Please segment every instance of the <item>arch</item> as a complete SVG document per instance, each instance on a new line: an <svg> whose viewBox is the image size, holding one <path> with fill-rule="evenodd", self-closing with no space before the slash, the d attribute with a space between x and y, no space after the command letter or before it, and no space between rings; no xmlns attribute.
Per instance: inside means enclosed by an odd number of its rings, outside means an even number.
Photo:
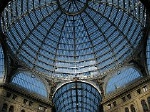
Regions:
<svg viewBox="0 0 150 112"><path fill-rule="evenodd" d="M3 49L1 43L0 45L0 79L4 77L5 71L4 56L4 54Z"/></svg>
<svg viewBox="0 0 150 112"><path fill-rule="evenodd" d="M9 109L9 112L14 112L14 106L11 105Z"/></svg>
<svg viewBox="0 0 150 112"><path fill-rule="evenodd" d="M78 82L86 83L92 86L101 94L101 91L100 88L96 85L97 84L91 81L89 81L81 80L79 78ZM58 84L56 88L54 93L52 94L55 94L57 90L61 88L61 87L70 83L76 82L74 81L68 81Z"/></svg>
<svg viewBox="0 0 150 112"><path fill-rule="evenodd" d="M48 97L48 93L45 85L41 79L37 77L33 74L28 72L20 72L14 76L11 82L24 88L31 92L33 92L45 97Z"/></svg>
<svg viewBox="0 0 150 112"><path fill-rule="evenodd" d="M7 112L8 105L5 103L4 103L2 108L2 112Z"/></svg>
<svg viewBox="0 0 150 112"><path fill-rule="evenodd" d="M131 83L133 82L131 81L135 81L134 80L139 78L143 76L139 73L140 72L135 69L137 68L131 67L127 67L129 68L125 68L117 72L112 76L114 77L111 77L108 81L106 85L106 94L110 93L118 89L119 88L123 87L128 84Z"/></svg>
<svg viewBox="0 0 150 112"><path fill-rule="evenodd" d="M136 110L133 104L130 106L131 112L136 112Z"/></svg>
<svg viewBox="0 0 150 112"><path fill-rule="evenodd" d="M53 98L53 102L55 106L56 110L56 112L72 112L76 111L83 112L97 112L99 109L101 98L101 96L99 92L95 87L88 83L80 81L77 81L73 82L67 83L58 88L55 93Z"/></svg>
<svg viewBox="0 0 150 112"><path fill-rule="evenodd" d="M125 107L125 112L129 112L129 108L127 107Z"/></svg>
<svg viewBox="0 0 150 112"><path fill-rule="evenodd" d="M143 109L143 112L148 112L148 108L147 104L145 100L141 100L141 104Z"/></svg>

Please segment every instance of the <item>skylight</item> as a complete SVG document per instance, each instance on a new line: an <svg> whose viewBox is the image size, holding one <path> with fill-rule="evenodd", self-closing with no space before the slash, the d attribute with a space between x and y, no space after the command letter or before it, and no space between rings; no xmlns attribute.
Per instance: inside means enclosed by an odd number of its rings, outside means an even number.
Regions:
<svg viewBox="0 0 150 112"><path fill-rule="evenodd" d="M68 83L59 88L54 95L53 100L54 106L55 104L56 112L98 112L101 99L101 96L99 92L96 88L91 85L90 84L78 81L76 82L74 82Z"/></svg>
<svg viewBox="0 0 150 112"><path fill-rule="evenodd" d="M3 32L7 37L7 43L12 51L15 57L21 61L30 69L43 75L47 74L46 75L50 77L57 78L65 80L72 79L75 77L82 79L93 78L100 76L107 73L108 71L113 69L124 62L128 56L129 58L133 51L137 46L142 37L142 30L145 26L146 16L145 11L143 6L139 0L72 0L25 0L12 0L7 6L4 10L1 19Z"/></svg>
<svg viewBox="0 0 150 112"><path fill-rule="evenodd" d="M17 74L16 74L14 78L12 79L12 83L20 86L32 93L35 93L45 97L48 97L47 91L46 87L42 81L33 74L25 72L21 72Z"/></svg>
<svg viewBox="0 0 150 112"><path fill-rule="evenodd" d="M110 93L118 89L118 88L125 87L126 87L127 84L131 84L135 79L142 77L142 75L134 68L125 68L127 69L122 69L122 70L115 73L112 78L109 79L106 87L106 94L109 93Z"/></svg>

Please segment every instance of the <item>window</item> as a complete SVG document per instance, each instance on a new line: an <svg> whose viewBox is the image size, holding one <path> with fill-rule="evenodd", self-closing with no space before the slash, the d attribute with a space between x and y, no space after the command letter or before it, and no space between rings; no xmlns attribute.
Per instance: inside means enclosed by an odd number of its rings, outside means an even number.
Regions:
<svg viewBox="0 0 150 112"><path fill-rule="evenodd" d="M116 101L115 102L114 100L113 105L115 108L117 104L116 105Z"/></svg>
<svg viewBox="0 0 150 112"><path fill-rule="evenodd" d="M28 100L26 99L24 99L23 102L25 104L27 104Z"/></svg>
<svg viewBox="0 0 150 112"><path fill-rule="evenodd" d="M6 94L6 98L7 96L9 98L11 95L10 91L9 93L8 91Z"/></svg>
<svg viewBox="0 0 150 112"><path fill-rule="evenodd" d="M125 102L126 100L126 98L124 97L122 97L122 101Z"/></svg>
<svg viewBox="0 0 150 112"><path fill-rule="evenodd" d="M138 89L137 92L139 94L141 94L141 89Z"/></svg>
<svg viewBox="0 0 150 112"><path fill-rule="evenodd" d="M7 112L8 105L5 103L4 103L2 108L2 112Z"/></svg>
<svg viewBox="0 0 150 112"><path fill-rule="evenodd" d="M129 108L127 107L125 107L125 112L129 112Z"/></svg>
<svg viewBox="0 0 150 112"><path fill-rule="evenodd" d="M141 102L143 110L143 112L147 112L148 111L148 107L146 102L144 101L146 100L142 100Z"/></svg>
<svg viewBox="0 0 150 112"><path fill-rule="evenodd" d="M10 106L9 111L10 112L14 112L14 106Z"/></svg>
<svg viewBox="0 0 150 112"><path fill-rule="evenodd" d="M39 105L39 109L41 112L45 112L47 108L43 106Z"/></svg>
<svg viewBox="0 0 150 112"><path fill-rule="evenodd" d="M131 112L136 112L136 110L133 104L132 106L131 104L130 109L131 107Z"/></svg>
<svg viewBox="0 0 150 112"><path fill-rule="evenodd" d="M149 108L150 110L150 97L148 97L147 100Z"/></svg>
<svg viewBox="0 0 150 112"><path fill-rule="evenodd" d="M33 102L31 101L29 101L29 106L32 106L33 104Z"/></svg>
<svg viewBox="0 0 150 112"><path fill-rule="evenodd" d="M138 71L134 68L124 68L126 69L122 69L121 71L115 73L111 79L110 77L110 81L109 79L106 87L106 93L110 93L114 91L119 88L124 87L126 87L124 86L130 83L133 83L131 82L138 78L142 77Z"/></svg>
<svg viewBox="0 0 150 112"><path fill-rule="evenodd" d="M46 86L44 84L39 78L32 74L28 72L21 72L17 74L16 74L14 78L12 79L12 83L15 84L16 84L22 87L30 92L33 92L45 97L48 97Z"/></svg>
<svg viewBox="0 0 150 112"><path fill-rule="evenodd" d="M17 95L13 95L12 98L14 101L17 97Z"/></svg>
<svg viewBox="0 0 150 112"><path fill-rule="evenodd" d="M111 109L112 105L111 107L111 104L109 104L107 105L108 109Z"/></svg>
<svg viewBox="0 0 150 112"><path fill-rule="evenodd" d="M147 92L148 89L147 86L144 86L143 88L143 92Z"/></svg>
<svg viewBox="0 0 150 112"><path fill-rule="evenodd" d="M127 96L128 99L131 99L131 95L129 93Z"/></svg>

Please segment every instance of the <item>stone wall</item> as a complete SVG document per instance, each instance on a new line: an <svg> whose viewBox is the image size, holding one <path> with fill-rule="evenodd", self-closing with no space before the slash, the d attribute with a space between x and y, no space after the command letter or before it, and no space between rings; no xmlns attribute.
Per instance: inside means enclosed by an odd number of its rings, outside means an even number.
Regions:
<svg viewBox="0 0 150 112"><path fill-rule="evenodd" d="M31 96L28 97L28 95L21 94L17 92L12 91L7 89L3 86L1 86L0 89L0 112L48 112L52 112L51 108L52 108L46 101L45 103L40 101L40 98L39 100L37 99L31 98ZM7 110L2 107L5 105L7 105ZM13 110L13 109L10 108L14 108L14 109L14 111L9 111L12 110Z"/></svg>
<svg viewBox="0 0 150 112"><path fill-rule="evenodd" d="M150 101L148 101L148 96L150 99L150 78L145 78L143 79L142 79L133 83L134 84L129 85L125 88L123 88L120 90L113 93L109 95L106 95L105 98L104 98L102 103L104 108L104 112L128 112L128 111L125 111L125 107L127 109L128 107L129 111L129 112L145 112L150 112ZM147 106L145 109L145 111L143 110L142 101L143 103L144 101ZM134 110L133 108L135 108L135 111Z"/></svg>

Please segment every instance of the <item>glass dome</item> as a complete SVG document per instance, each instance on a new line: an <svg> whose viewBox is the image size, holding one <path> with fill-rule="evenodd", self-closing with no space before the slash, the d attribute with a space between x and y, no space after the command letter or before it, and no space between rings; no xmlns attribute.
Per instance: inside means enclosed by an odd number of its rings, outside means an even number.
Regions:
<svg viewBox="0 0 150 112"><path fill-rule="evenodd" d="M137 46L142 37L142 30L145 25L146 16L145 11L143 6L139 0L71 0L12 0L7 6L4 10L2 16L1 20L3 33L7 36L7 43L12 51L15 57L22 61L26 66L32 70L44 75L45 74L50 77L60 78L64 80L71 79L75 77L82 79L97 77L105 74L116 67L120 64L124 62L127 57L131 56L132 52Z"/></svg>

